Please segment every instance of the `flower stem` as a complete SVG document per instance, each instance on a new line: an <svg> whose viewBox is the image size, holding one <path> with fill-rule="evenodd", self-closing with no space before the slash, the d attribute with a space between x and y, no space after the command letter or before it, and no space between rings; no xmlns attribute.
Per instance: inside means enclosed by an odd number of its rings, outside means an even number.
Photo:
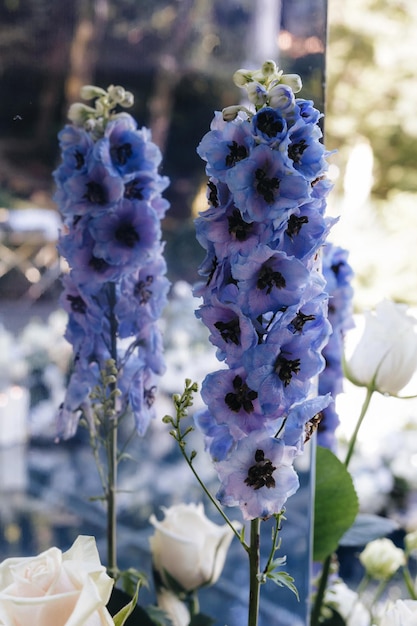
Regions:
<svg viewBox="0 0 417 626"><path fill-rule="evenodd" d="M324 561L319 585L315 599L312 611L311 618L311 626L318 626L321 613L322 606L327 585L328 577L329 575L332 557L330 554Z"/></svg>
<svg viewBox="0 0 417 626"><path fill-rule="evenodd" d="M417 600L417 596L413 581L409 570L408 566L404 566L402 570L403 572L403 576L406 587L411 599L413 600Z"/></svg>
<svg viewBox="0 0 417 626"><path fill-rule="evenodd" d="M318 626L323 602L330 570L332 555L330 555L324 560L319 586L312 611L311 626ZM362 406L361 411L349 443L347 454L344 463L344 464L347 469L354 451L359 431L370 404L371 399L375 389L372 383L367 389L366 396Z"/></svg>
<svg viewBox="0 0 417 626"><path fill-rule="evenodd" d="M108 448L107 452L108 464L107 507L107 567L109 575L115 578L118 572L117 563L117 481L118 459L118 421L116 409L116 396L115 392L117 384L115 381L110 387L113 397L113 412L107 416L108 422ZM111 356L114 361L117 369L117 320L114 311L116 303L116 289L114 283L109 283L110 325L110 333L111 343L110 348Z"/></svg>
<svg viewBox="0 0 417 626"><path fill-rule="evenodd" d="M350 440L347 454L344 463L346 468L347 468L351 459L355 446L357 438L361 425L369 407L370 402L375 388L371 386L367 388L366 396L362 406L360 415L357 422L355 429L352 435Z"/></svg>
<svg viewBox="0 0 417 626"><path fill-rule="evenodd" d="M260 562L260 519L258 518L251 521L250 543L249 554L249 570L250 582L249 599L248 622L248 626L257 626L258 622L260 590L259 570Z"/></svg>

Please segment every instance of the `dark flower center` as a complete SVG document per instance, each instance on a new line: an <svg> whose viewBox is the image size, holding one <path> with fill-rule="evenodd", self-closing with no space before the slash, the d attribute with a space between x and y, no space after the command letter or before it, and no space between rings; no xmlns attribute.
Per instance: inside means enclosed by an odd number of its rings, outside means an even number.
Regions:
<svg viewBox="0 0 417 626"><path fill-rule="evenodd" d="M87 199L90 203L95 204L102 205L106 204L107 200L107 195L106 191L101 184L95 181L91 181L86 184L87 191L83 197Z"/></svg>
<svg viewBox="0 0 417 626"><path fill-rule="evenodd" d="M71 309L74 313L78 313L85 314L87 309L86 305L83 299L79 296L72 296L71 294L67 294L67 299L70 303L71 307Z"/></svg>
<svg viewBox="0 0 417 626"><path fill-rule="evenodd" d="M79 170L84 166L85 160L84 155L78 150L76 150L74 154L75 159L76 163L76 169Z"/></svg>
<svg viewBox="0 0 417 626"><path fill-rule="evenodd" d="M323 431L326 429L321 427L321 421L324 416L322 411L311 418L305 425L305 436L304 443L307 443L311 438L315 431L319 428L319 430Z"/></svg>
<svg viewBox="0 0 417 626"><path fill-rule="evenodd" d="M146 404L147 408L151 408L155 401L156 397L156 386L152 386L152 387L148 389L144 389L144 400Z"/></svg>
<svg viewBox="0 0 417 626"><path fill-rule="evenodd" d="M274 370L277 375L284 384L285 387L289 385L292 379L293 374L298 374L300 370L300 358L292 360L287 359L280 354L275 361L274 366Z"/></svg>
<svg viewBox="0 0 417 626"><path fill-rule="evenodd" d="M331 269L335 275L336 276L338 276L340 269L343 265L343 262L338 262L340 263L334 264L331 267Z"/></svg>
<svg viewBox="0 0 417 626"><path fill-rule="evenodd" d="M289 158L293 160L294 163L299 164L302 156L304 152L308 146L305 139L302 139L298 142L290 145L288 149L288 154Z"/></svg>
<svg viewBox="0 0 417 626"><path fill-rule="evenodd" d="M89 266L95 271L99 273L105 272L105 271L109 266L109 265L104 259L93 256L92 256L89 262Z"/></svg>
<svg viewBox="0 0 417 626"><path fill-rule="evenodd" d="M206 284L206 286L208 286L213 278L214 275L218 265L218 260L216 256L215 256L212 261L212 265Z"/></svg>
<svg viewBox="0 0 417 626"><path fill-rule="evenodd" d="M266 111L258 114L257 119L257 126L261 132L265 134L269 137L275 137L279 133L281 133L284 127L283 121L272 111Z"/></svg>
<svg viewBox="0 0 417 626"><path fill-rule="evenodd" d="M254 409L253 402L258 396L257 392L249 388L239 375L236 375L232 383L234 391L226 394L225 399L225 404L233 411L238 413L242 407L247 413L252 413Z"/></svg>
<svg viewBox="0 0 417 626"><path fill-rule="evenodd" d="M294 331L292 332L301 332L303 329L305 323L309 321L314 321L316 316L312 315L307 315L305 314L301 311L300 310L291 322L292 327L293 325Z"/></svg>
<svg viewBox="0 0 417 626"><path fill-rule="evenodd" d="M225 162L227 167L232 167L238 162L244 159L248 156L248 152L245 146L238 145L236 141L232 141L232 143L228 145L229 151L228 155L226 157Z"/></svg>
<svg viewBox="0 0 417 626"><path fill-rule="evenodd" d="M139 181L138 179L134 179L125 184L124 193L124 197L131 200L142 200L144 196L143 195L143 189L138 185Z"/></svg>
<svg viewBox="0 0 417 626"><path fill-rule="evenodd" d="M153 275L148 275L145 280L138 281L135 286L133 292L135 297L138 298L140 305L144 305L148 303L153 295L151 289L149 289L153 282Z"/></svg>
<svg viewBox="0 0 417 626"><path fill-rule="evenodd" d="M279 271L274 271L269 265L265 264L261 268L258 277L256 285L257 289L261 290L265 289L268 296L271 292L273 287L280 289L285 288L286 284L286 281L284 277Z"/></svg>
<svg viewBox="0 0 417 626"><path fill-rule="evenodd" d="M212 205L213 206L217 208L219 205L218 194L216 185L211 181L210 180L207 184L209 191L208 199L209 201Z"/></svg>
<svg viewBox="0 0 417 626"><path fill-rule="evenodd" d="M256 184L256 189L259 194L263 196L264 200L269 204L273 203L275 197L274 192L279 189L280 183L277 177L268 178L266 174L262 169L258 168L255 172Z"/></svg>
<svg viewBox="0 0 417 626"><path fill-rule="evenodd" d="M276 484L272 475L276 467L272 464L271 460L265 457L263 450L257 448L255 455L255 464L250 467L248 471L248 474L244 482L249 486L257 490L263 487L274 488Z"/></svg>
<svg viewBox="0 0 417 626"><path fill-rule="evenodd" d="M293 240L294 236L298 235L300 231L303 224L307 224L309 220L307 216L297 216L293 214L289 219L287 225L286 233L291 240Z"/></svg>
<svg viewBox="0 0 417 626"><path fill-rule="evenodd" d="M129 158L131 158L133 153L131 143L125 143L121 145L111 148L110 152L112 160L122 166L126 164Z"/></svg>
<svg viewBox="0 0 417 626"><path fill-rule="evenodd" d="M229 226L228 230L229 234L233 234L239 242L245 241L248 237L253 229L253 223L249 223L243 220L241 213L238 209L234 209L231 216L228 217L228 222Z"/></svg>
<svg viewBox="0 0 417 626"><path fill-rule="evenodd" d="M131 223L122 223L115 229L115 239L120 243L124 245L129 248L134 248L136 244L141 240L137 232L134 228Z"/></svg>
<svg viewBox="0 0 417 626"><path fill-rule="evenodd" d="M214 324L215 328L219 331L222 338L226 343L232 343L236 345L240 345L240 330L239 319L240 318L236 317L227 322L219 321Z"/></svg>

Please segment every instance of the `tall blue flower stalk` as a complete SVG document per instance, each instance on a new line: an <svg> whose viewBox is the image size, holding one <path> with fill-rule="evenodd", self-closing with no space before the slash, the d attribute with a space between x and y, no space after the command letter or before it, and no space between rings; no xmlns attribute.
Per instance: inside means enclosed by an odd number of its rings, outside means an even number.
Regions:
<svg viewBox="0 0 417 626"><path fill-rule="evenodd" d="M354 326L353 315L353 289L352 285L353 271L348 261L348 251L338 246L327 243L322 258L322 269L327 285L326 289L329 295L328 318L332 328L332 332L328 342L322 352L325 359L325 367L319 376L319 394L325 394L330 393L332 397L330 404L323 410L318 429L317 439L319 444L336 452L337 444L335 432L339 424L339 418L335 406L336 398L343 390L344 371L343 373L344 339L346 332Z"/></svg>
<svg viewBox="0 0 417 626"><path fill-rule="evenodd" d="M70 123L59 134L62 161L54 173L57 189L55 198L62 216L63 224L58 243L59 252L68 261L69 271L64 277L61 304L69 315L66 337L73 347L74 361L64 401L59 413L58 436L65 439L75 435L80 417L84 417L95 445L101 441L106 449L109 474L104 486L109 508L114 508L117 461L117 432L122 420L133 414L135 431L143 436L152 416L158 376L164 372L161 335L157 323L167 299L168 283L161 239L161 220L170 205L161 195L169 180L157 172L162 159L159 148L152 142L149 129L139 127L132 116L120 109L133 105L133 95L118 86L110 86L107 91L88 85L81 92L82 98L94 101L94 106L76 103L69 110ZM110 566L115 568L115 558L109 555Z"/></svg>
<svg viewBox="0 0 417 626"><path fill-rule="evenodd" d="M325 216L326 198L332 184L326 179L327 162L319 122L321 115L311 101L295 97L302 84L297 75L285 75L269 60L258 71L240 70L234 76L235 85L247 88L250 105L230 107L215 115L210 131L204 136L197 152L206 163L209 208L196 219L197 239L207 252L199 272L205 279L194 289L203 302L196 314L210 330L210 340L217 348L217 357L227 366L207 376L202 385L202 396L207 408L196 416L197 425L203 431L221 483L217 497L223 505L239 506L245 520L265 519L281 512L288 497L296 491L299 483L293 464L310 435L317 416L331 401L330 393L317 394L317 378L325 364L322 352L329 339L331 327L327 317L328 296L321 268L321 251L334 220Z"/></svg>

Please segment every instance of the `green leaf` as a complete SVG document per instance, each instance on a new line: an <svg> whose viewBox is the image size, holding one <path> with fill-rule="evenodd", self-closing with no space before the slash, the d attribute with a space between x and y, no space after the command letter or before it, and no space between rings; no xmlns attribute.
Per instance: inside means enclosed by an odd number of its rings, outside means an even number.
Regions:
<svg viewBox="0 0 417 626"><path fill-rule="evenodd" d="M322 561L336 550L340 540L344 534L352 525L357 515L359 506L357 496L350 473L339 459L328 449L318 446L316 460L316 479L314 525L314 543L313 560Z"/></svg>
<svg viewBox="0 0 417 626"><path fill-rule="evenodd" d="M295 594L299 601L299 596L298 591L294 583L294 578L290 576L287 572L281 571L275 571L267 573L267 578L279 586L286 587Z"/></svg>
<svg viewBox="0 0 417 626"><path fill-rule="evenodd" d="M164 611L158 607L153 605L148 605L146 608L146 612L153 623L157 626L172 626L172 622Z"/></svg>
<svg viewBox="0 0 417 626"><path fill-rule="evenodd" d="M208 616L200 613L195 615L194 615L191 620L189 626L212 626L215 622L215 620Z"/></svg>
<svg viewBox="0 0 417 626"><path fill-rule="evenodd" d="M340 545L347 547L361 546L378 538L383 537L391 533L400 526L395 521L375 515L369 514L358 514L353 525L349 528L340 541Z"/></svg>
<svg viewBox="0 0 417 626"><path fill-rule="evenodd" d="M115 626L123 626L128 618L131 614L136 606L138 598L139 590L141 585L141 581L139 579L138 581L135 594L130 602L117 613L113 618Z"/></svg>

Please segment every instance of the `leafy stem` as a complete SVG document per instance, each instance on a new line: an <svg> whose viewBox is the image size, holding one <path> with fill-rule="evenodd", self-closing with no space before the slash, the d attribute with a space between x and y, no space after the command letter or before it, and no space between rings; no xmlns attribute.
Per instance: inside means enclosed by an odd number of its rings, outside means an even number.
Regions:
<svg viewBox="0 0 417 626"><path fill-rule="evenodd" d="M174 394L173 401L175 408L175 417L167 415L163 418L163 422L172 426L170 433L178 443L181 453L191 470L203 491L220 514L226 523L231 529L248 554L250 549L244 539L244 533L237 530L229 518L224 512L199 476L193 465L193 461L197 454L196 450L192 450L189 456L186 450L186 436L195 429L191 426L186 427L182 432L182 427L181 420L188 416L188 409L193 403L193 394L198 391L198 386L196 382L192 383L190 379L186 379L185 383L185 387L182 395Z"/></svg>

